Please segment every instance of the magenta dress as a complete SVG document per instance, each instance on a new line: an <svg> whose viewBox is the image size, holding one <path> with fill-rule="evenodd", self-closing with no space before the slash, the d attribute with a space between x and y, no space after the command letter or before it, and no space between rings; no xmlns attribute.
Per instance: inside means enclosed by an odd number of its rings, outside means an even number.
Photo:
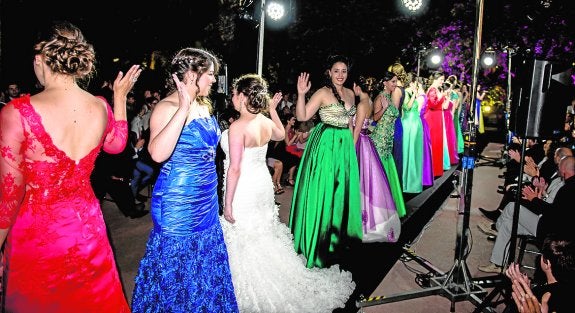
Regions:
<svg viewBox="0 0 575 313"><path fill-rule="evenodd" d="M455 165L458 164L459 160L457 148L457 140L454 123L452 111L453 107L453 102L449 100L449 104L448 108L443 111L444 117L445 128L449 158L451 165Z"/></svg>
<svg viewBox="0 0 575 313"><path fill-rule="evenodd" d="M365 118L356 146L356 151L359 164L361 202L362 216L363 242L396 242L400 234L401 224L392 194L388 180L376 149L371 139L367 133L367 129L372 120ZM355 128L355 115L353 121Z"/></svg>
<svg viewBox="0 0 575 313"><path fill-rule="evenodd" d="M426 112L427 102L427 98L425 95L424 103L420 110L420 117L422 122L423 132L423 159L422 182L422 186L432 186L434 181L433 168L432 163L433 159L432 158L430 133L429 126L426 119L424 117L424 113Z"/></svg>

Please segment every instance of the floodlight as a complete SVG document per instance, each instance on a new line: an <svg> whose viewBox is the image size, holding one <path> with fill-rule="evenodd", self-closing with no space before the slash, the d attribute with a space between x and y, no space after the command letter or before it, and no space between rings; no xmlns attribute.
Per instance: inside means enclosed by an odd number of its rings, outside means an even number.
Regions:
<svg viewBox="0 0 575 313"><path fill-rule="evenodd" d="M491 48L489 48L482 54L481 59L481 63L482 67L486 69L494 67L497 64L496 59L496 52Z"/></svg>
<svg viewBox="0 0 575 313"><path fill-rule="evenodd" d="M423 3L422 0L402 0L402 2L403 6L407 8L410 11L414 12L420 9Z"/></svg>
<svg viewBox="0 0 575 313"><path fill-rule="evenodd" d="M440 49L434 48L436 49L431 50L429 54L428 55L428 59L427 66L430 68L437 68L442 65L443 59L443 54Z"/></svg>
<svg viewBox="0 0 575 313"><path fill-rule="evenodd" d="M277 20L281 19L284 15L285 14L285 10L284 5L281 4L277 2L270 2L267 6L266 11L269 17L273 20Z"/></svg>

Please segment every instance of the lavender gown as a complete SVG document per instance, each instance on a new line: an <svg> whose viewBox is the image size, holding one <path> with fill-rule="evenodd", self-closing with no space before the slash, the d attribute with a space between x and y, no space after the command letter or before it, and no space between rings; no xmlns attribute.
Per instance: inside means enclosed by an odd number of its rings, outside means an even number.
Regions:
<svg viewBox="0 0 575 313"><path fill-rule="evenodd" d="M371 139L367 133L367 129L372 120L365 118L356 146L356 151L359 164L362 218L363 242L397 242L400 234L401 224L396 208L387 177L376 149ZM355 128L355 115L353 121Z"/></svg>

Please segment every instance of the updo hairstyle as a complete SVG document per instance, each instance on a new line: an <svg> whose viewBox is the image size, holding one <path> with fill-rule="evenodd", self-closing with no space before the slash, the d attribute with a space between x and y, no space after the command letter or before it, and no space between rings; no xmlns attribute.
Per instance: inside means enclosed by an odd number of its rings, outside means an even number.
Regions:
<svg viewBox="0 0 575 313"><path fill-rule="evenodd" d="M261 76L254 74L246 74L234 80L232 87L238 94L244 94L248 99L246 106L246 108L251 114L257 114L268 109L268 106L270 99L268 92L267 82Z"/></svg>
<svg viewBox="0 0 575 313"><path fill-rule="evenodd" d="M86 41L80 29L69 22L63 21L53 22L53 24L46 33L39 34L39 41L35 44L33 49L35 55L42 55L46 64L53 72L73 76L79 79L83 79L90 78L93 74L95 67L95 52L93 46Z"/></svg>

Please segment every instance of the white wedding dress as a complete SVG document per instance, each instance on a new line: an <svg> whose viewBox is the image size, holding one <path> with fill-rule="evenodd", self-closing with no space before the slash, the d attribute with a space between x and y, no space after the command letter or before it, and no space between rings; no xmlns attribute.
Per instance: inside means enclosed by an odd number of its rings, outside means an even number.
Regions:
<svg viewBox="0 0 575 313"><path fill-rule="evenodd" d="M260 147L246 148L243 153L240 176L233 201L233 216L235 220L234 225L220 217L227 247L235 294L240 311L244 313L260 312L271 313L299 312L332 312L335 308L344 307L355 286L350 272L340 270L338 265L327 268L306 268L303 256L297 255L294 249L292 238L289 228L279 221L278 208L275 202L272 180L266 164L267 145ZM226 155L224 162L225 173L227 173L229 162L228 131L222 132L221 145Z"/></svg>

